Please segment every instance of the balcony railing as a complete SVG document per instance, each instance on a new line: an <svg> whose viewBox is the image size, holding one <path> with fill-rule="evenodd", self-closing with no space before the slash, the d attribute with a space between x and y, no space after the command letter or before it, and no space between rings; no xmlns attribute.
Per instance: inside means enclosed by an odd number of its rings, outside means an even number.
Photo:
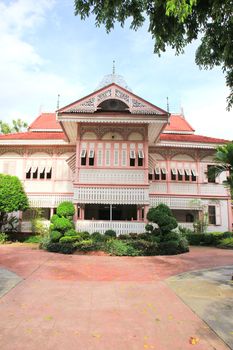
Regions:
<svg viewBox="0 0 233 350"><path fill-rule="evenodd" d="M100 221L88 220L84 220L82 221L77 221L76 224L76 230L79 231L88 231L89 233L98 232L103 233L107 230L111 229L115 231L118 235L120 234L137 233L141 233L145 232L145 227L146 223L145 222L117 221Z"/></svg>
<svg viewBox="0 0 233 350"><path fill-rule="evenodd" d="M228 196L228 192L226 188L225 188L223 184L201 183L202 184L192 183L184 183L186 182L178 183L170 182L169 184L165 182L161 183L152 182L150 185L149 189L149 193L168 194L188 194L199 195Z"/></svg>

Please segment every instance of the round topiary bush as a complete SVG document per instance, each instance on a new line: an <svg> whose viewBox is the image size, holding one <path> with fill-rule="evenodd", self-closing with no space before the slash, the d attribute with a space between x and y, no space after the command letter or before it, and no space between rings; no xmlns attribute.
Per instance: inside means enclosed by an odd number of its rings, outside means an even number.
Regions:
<svg viewBox="0 0 233 350"><path fill-rule="evenodd" d="M99 232L95 232L91 234L91 239L96 242L101 242L105 241L105 236Z"/></svg>
<svg viewBox="0 0 233 350"><path fill-rule="evenodd" d="M72 217L75 213L75 209L73 203L68 201L63 201L65 202L60 203L56 211L58 216L63 217Z"/></svg>
<svg viewBox="0 0 233 350"><path fill-rule="evenodd" d="M64 232L69 230L72 228L73 228L73 223L68 219L64 217L59 217L57 216L53 221L52 226L53 224L53 230L63 231L61 232L65 233Z"/></svg>
<svg viewBox="0 0 233 350"><path fill-rule="evenodd" d="M64 236L77 236L78 234L76 230L72 228L72 229L67 230L64 234Z"/></svg>
<svg viewBox="0 0 233 350"><path fill-rule="evenodd" d="M116 232L115 231L110 229L110 230L105 231L104 235L106 236L104 237L111 238L116 238Z"/></svg>
<svg viewBox="0 0 233 350"><path fill-rule="evenodd" d="M57 231L51 231L50 236L51 243L52 242L58 242L59 240L63 235L61 232Z"/></svg>
<svg viewBox="0 0 233 350"><path fill-rule="evenodd" d="M57 221L55 220L59 217L57 216L59 215L55 214L51 217L50 221L53 225L54 221Z"/></svg>

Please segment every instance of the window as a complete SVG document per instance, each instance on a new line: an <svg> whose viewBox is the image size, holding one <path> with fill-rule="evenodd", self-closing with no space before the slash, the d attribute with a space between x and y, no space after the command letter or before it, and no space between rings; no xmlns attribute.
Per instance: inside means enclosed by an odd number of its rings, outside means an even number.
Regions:
<svg viewBox="0 0 233 350"><path fill-rule="evenodd" d="M26 173L26 179L30 179L31 177L31 168L29 168L29 169Z"/></svg>
<svg viewBox="0 0 233 350"><path fill-rule="evenodd" d="M89 151L89 166L94 166L94 151L95 150L91 149Z"/></svg>
<svg viewBox="0 0 233 350"><path fill-rule="evenodd" d="M208 183L216 183L216 178L215 173L213 169L214 166L212 165L207 165L207 173ZM211 176L210 177L209 172L211 172Z"/></svg>
<svg viewBox="0 0 233 350"><path fill-rule="evenodd" d="M197 179L197 173L195 169L192 169L191 172L192 173L191 178L192 181L196 181Z"/></svg>
<svg viewBox="0 0 233 350"><path fill-rule="evenodd" d="M160 168L157 167L157 169L156 167L154 172L155 174L155 180L160 180Z"/></svg>
<svg viewBox="0 0 233 350"><path fill-rule="evenodd" d="M191 172L190 169L185 169L185 181L190 181Z"/></svg>
<svg viewBox="0 0 233 350"><path fill-rule="evenodd" d="M33 179L37 179L38 175L38 168L37 167L33 169Z"/></svg>
<svg viewBox="0 0 233 350"><path fill-rule="evenodd" d="M40 179L44 179L45 177L45 169L41 172L40 173Z"/></svg>
<svg viewBox="0 0 233 350"><path fill-rule="evenodd" d="M171 168L171 180L174 181L176 180L177 174L177 169L173 168L172 170Z"/></svg>
<svg viewBox="0 0 233 350"><path fill-rule="evenodd" d="M50 166L50 169L46 169L46 177L47 179L51 179L52 177L52 169Z"/></svg>
<svg viewBox="0 0 233 350"><path fill-rule="evenodd" d="M153 174L152 173L148 173L148 180L151 181L153 180Z"/></svg>
<svg viewBox="0 0 233 350"><path fill-rule="evenodd" d="M216 225L216 207L214 206L209 206L208 209L208 214L209 224Z"/></svg>
<svg viewBox="0 0 233 350"><path fill-rule="evenodd" d="M190 223L194 222L194 215L190 213L187 213L186 216L186 222L189 222Z"/></svg>
<svg viewBox="0 0 233 350"><path fill-rule="evenodd" d="M136 157L135 150L130 150L130 166L135 166L135 159Z"/></svg>
<svg viewBox="0 0 233 350"><path fill-rule="evenodd" d="M184 171L183 169L178 169L178 181L183 181Z"/></svg>
<svg viewBox="0 0 233 350"><path fill-rule="evenodd" d="M110 149L106 149L105 152L105 164L106 166L110 166Z"/></svg>
<svg viewBox="0 0 233 350"><path fill-rule="evenodd" d="M161 180L166 180L166 176L167 172L165 168L161 168Z"/></svg>
<svg viewBox="0 0 233 350"><path fill-rule="evenodd" d="M143 150L138 150L138 166L143 166L144 153Z"/></svg>
<svg viewBox="0 0 233 350"><path fill-rule="evenodd" d="M80 154L81 160L81 165L86 165L86 149L82 149L81 152L81 156Z"/></svg>

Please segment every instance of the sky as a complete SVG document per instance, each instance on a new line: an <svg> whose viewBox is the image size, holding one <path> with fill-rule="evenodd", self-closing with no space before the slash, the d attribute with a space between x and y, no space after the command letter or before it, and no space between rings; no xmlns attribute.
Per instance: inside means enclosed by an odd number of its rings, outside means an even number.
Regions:
<svg viewBox="0 0 233 350"><path fill-rule="evenodd" d="M225 79L220 67L212 70L200 70L195 64L195 51L199 42L194 42L186 48L184 55L176 56L170 48L160 58L153 53L153 40L147 30L148 22L136 32L129 29L129 23L122 29L118 24L111 33L107 34L104 27L96 28L94 16L84 21L74 15L73 0L0 0L0 119L9 122L13 119L20 118L30 123L42 112L55 112L57 104L57 95L60 94L60 108L94 91L104 76L112 72L112 61L116 60L116 74L122 75L135 94L162 108L166 109L168 96L170 112L180 113L182 107L185 117L196 130L196 134L217 137L233 140L233 111L226 112L226 98L229 92L225 85Z"/></svg>

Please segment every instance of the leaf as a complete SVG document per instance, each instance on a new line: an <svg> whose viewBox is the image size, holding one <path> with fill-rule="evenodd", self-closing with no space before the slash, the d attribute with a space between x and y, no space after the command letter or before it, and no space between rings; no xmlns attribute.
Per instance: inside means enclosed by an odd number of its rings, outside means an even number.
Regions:
<svg viewBox="0 0 233 350"><path fill-rule="evenodd" d="M195 345L198 344L199 340L199 338L195 337L190 337L189 342L191 345Z"/></svg>

